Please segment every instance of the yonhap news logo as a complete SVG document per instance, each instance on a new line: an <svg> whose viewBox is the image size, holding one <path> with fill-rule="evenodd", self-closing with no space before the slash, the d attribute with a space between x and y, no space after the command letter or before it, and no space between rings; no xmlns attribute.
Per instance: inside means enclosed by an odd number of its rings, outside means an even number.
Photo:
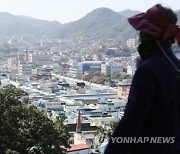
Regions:
<svg viewBox="0 0 180 154"><path fill-rule="evenodd" d="M102 144L106 138L106 135L104 134L99 134L95 136L95 143L98 144Z"/></svg>
<svg viewBox="0 0 180 154"><path fill-rule="evenodd" d="M175 143L175 137L110 137L110 138L113 144L114 143L136 143L134 144L139 143L149 143L156 144L154 143L161 144L159 143L164 144L171 144Z"/></svg>

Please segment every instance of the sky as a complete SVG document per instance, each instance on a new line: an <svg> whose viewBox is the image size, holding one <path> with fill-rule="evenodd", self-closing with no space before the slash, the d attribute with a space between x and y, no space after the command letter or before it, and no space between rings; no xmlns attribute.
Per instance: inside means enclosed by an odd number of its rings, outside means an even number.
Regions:
<svg viewBox="0 0 180 154"><path fill-rule="evenodd" d="M0 0L0 12L7 12L16 15L22 15L29 16L34 18L48 20L52 21L55 20L60 22L61 23L66 23L77 20L84 16L88 13L92 11L97 8L104 7L110 8L111 9L115 11L120 11L128 9L135 10L143 12L147 10L149 8L158 3L162 4L164 6L169 7L174 10L176 10L180 9L180 0Z"/></svg>

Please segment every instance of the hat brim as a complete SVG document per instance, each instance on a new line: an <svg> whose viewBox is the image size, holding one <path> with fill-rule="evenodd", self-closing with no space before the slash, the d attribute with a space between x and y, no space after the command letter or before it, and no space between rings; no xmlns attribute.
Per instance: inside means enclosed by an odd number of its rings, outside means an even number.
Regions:
<svg viewBox="0 0 180 154"><path fill-rule="evenodd" d="M145 32L152 36L156 38L161 38L162 29L147 19L146 14L147 13L141 13L139 14L138 14L129 18L128 19L129 23L137 30L143 32Z"/></svg>

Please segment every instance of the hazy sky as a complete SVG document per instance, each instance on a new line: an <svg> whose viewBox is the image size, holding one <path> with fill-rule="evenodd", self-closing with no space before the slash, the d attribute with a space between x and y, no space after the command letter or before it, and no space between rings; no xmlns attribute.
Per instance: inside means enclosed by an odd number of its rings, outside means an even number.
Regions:
<svg viewBox="0 0 180 154"><path fill-rule="evenodd" d="M180 9L180 0L126 0L0 0L0 12L8 12L17 15L24 15L40 19L52 20L56 20L62 23L65 23L79 19L84 16L88 13L97 8L102 7L107 7L115 11L121 11L127 9L142 11L146 11L147 9L155 4L160 3L173 9L173 10L177 10Z"/></svg>

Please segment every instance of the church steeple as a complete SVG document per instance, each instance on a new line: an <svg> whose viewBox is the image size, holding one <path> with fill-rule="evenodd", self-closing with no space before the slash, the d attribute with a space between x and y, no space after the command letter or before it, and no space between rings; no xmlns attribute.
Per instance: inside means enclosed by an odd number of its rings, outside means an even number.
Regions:
<svg viewBox="0 0 180 154"><path fill-rule="evenodd" d="M76 129L76 133L81 133L82 129L81 131L81 119L80 110L79 110L77 122Z"/></svg>

